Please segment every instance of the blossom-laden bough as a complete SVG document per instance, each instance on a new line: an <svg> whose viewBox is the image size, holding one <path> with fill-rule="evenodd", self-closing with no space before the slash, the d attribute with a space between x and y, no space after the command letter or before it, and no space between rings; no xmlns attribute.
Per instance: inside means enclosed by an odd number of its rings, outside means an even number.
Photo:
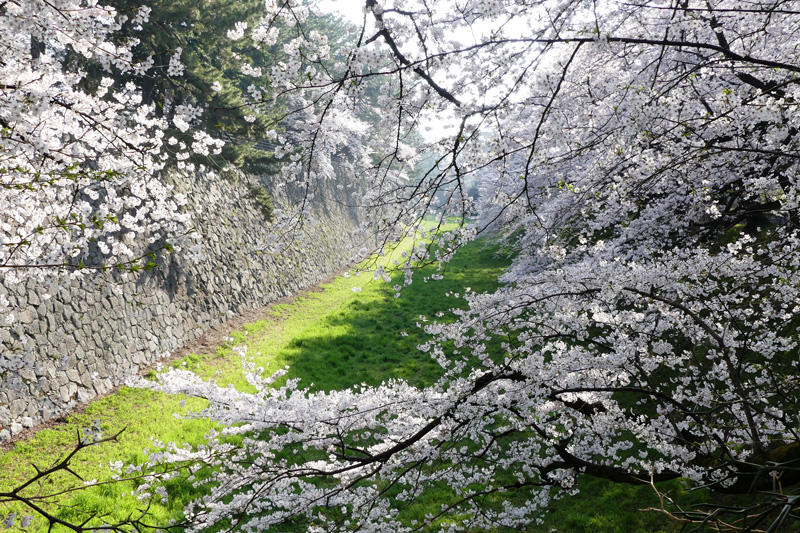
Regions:
<svg viewBox="0 0 800 533"><path fill-rule="evenodd" d="M125 75L147 77L155 69L164 69L169 76L181 76L177 57L167 65L154 65L152 57L137 60L133 51L139 42L135 36L116 38L122 27L141 27L150 14L147 8L119 12L96 2L20 0L0 3L0 23L4 36L0 45L0 250L0 274L7 288L34 277L45 299L78 277L111 279L107 271L125 275L155 268L166 253L180 253L190 256L197 243L184 196L175 193L163 176L167 162L182 164L192 154L220 153L222 142L199 130L180 142L165 134L191 122L200 111L181 105L167 115L142 102L140 87L122 81ZM4 296L0 296L1 328L13 326L18 309Z"/></svg>

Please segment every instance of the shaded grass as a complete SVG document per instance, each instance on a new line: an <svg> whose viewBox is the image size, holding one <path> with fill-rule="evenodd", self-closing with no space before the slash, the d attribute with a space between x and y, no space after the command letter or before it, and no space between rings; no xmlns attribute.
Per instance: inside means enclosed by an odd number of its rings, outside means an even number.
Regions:
<svg viewBox="0 0 800 533"><path fill-rule="evenodd" d="M644 509L659 507L659 500L652 488L646 485L632 485L612 482L587 476L580 476L578 484L580 492L576 495L552 501L548 506L546 515L539 529L531 530L564 533L665 533L678 531L680 526L657 511L644 512ZM685 505L705 501L708 497L706 492L698 491L689 492L685 488L681 480L658 484L659 490L667 493Z"/></svg>

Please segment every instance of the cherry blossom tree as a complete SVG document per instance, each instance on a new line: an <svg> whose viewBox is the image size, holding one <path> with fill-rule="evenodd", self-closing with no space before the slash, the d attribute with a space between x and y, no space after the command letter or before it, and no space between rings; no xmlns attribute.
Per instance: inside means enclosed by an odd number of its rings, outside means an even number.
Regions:
<svg viewBox="0 0 800 533"><path fill-rule="evenodd" d="M158 177L167 160L177 152L178 160L191 151L206 153L219 150L221 143L200 131L188 142L170 148L163 134L169 124L154 113L153 105L143 105L136 85L115 83L113 73L127 72L143 74L153 67L152 57L134 62L132 50L137 39L113 40L112 35L124 24L136 26L147 20L147 8L123 14L93 2L23 0L0 3L0 22L5 32L0 51L0 265L4 281L11 284L31 276L50 283L62 275L74 276L114 268L127 271L153 267L154 253L191 244L189 215L180 211L185 201ZM70 70L63 65L68 58L80 57L106 76ZM179 108L173 118L176 125L190 122L196 111ZM170 68L179 76L179 57ZM6 322L13 321L13 313L8 312Z"/></svg>
<svg viewBox="0 0 800 533"><path fill-rule="evenodd" d="M798 449L798 326L799 306L798 129L800 5L796 2L664 1L617 3L535 1L399 2L366 0L364 20L346 60L324 68L325 39L301 29L308 9L294 1L268 4L267 26L278 17L298 32L283 48L294 59L272 68L272 84L291 97L299 125L294 136L277 139L295 155L284 174L310 187L326 178L326 139L342 131L342 118L358 109L370 79L389 79L377 102L382 113L370 131L384 143L370 154L370 192L364 200L378 212L379 234L386 242L414 229L426 214L462 216L478 205L480 222L438 238L432 247L418 250L404 267L409 282L414 259L446 260L460 242L492 229L507 236L519 252L495 294L463 293L469 307L447 320L426 323L431 340L420 347L442 366L441 379L422 390L400 382L327 393L299 390L295 381L278 389L253 370L254 395L221 388L178 370L163 377L160 389L207 397L212 403L204 413L228 427L203 449L172 452L168 461L199 461L218 469L209 494L186 510L197 531L216 523L235 529L258 530L303 519L309 528L411 531L432 525L440 529L521 528L536 521L551 498L575 491L579 473L631 484L683 478L724 493L769 490L796 484ZM403 506L439 482L452 486L455 495L435 514L413 522L402 515ZM796 497L776 491L754 523L776 519L772 531L798 507ZM411 143L418 128L434 125L425 142ZM415 177L407 171L421 162L431 162ZM466 195L477 179L480 198ZM240 447L224 436L242 435Z"/></svg>
<svg viewBox="0 0 800 533"><path fill-rule="evenodd" d="M190 216L182 211L185 200L172 192L161 174L167 160L184 159L189 151L202 152L219 151L220 143L200 131L184 144L171 146L164 136L169 124L155 113L152 105L143 105L139 90L133 83L119 83L119 74L143 75L155 66L152 58L134 59L135 38L116 39L112 38L124 24L135 27L147 21L148 9L139 9L123 14L92 1L54 0L13 0L0 2L0 26L3 36L0 42L0 279L6 289L33 279L27 286L46 291L55 290L63 282L88 274L94 278L112 279L101 274L112 270L125 274L155 267L159 251L188 253L192 244ZM116 439L79 436L76 448L49 467L37 468L31 478L0 494L0 504L19 503L31 514L20 516L20 527L27 528L34 513L47 518L50 528L63 526L76 531L100 529L81 521L73 524L48 507L62 495L97 483L80 483L64 492L36 491L54 475L65 472L73 474L72 461L82 449ZM0 329L14 325L16 308L0 293ZM132 517L106 527L118 531L145 527L140 517ZM190 123L189 108L176 111L174 121ZM16 526L16 513L1 518L5 528ZM0 365L7 369L19 364L0 353ZM180 76L179 59L174 57L168 67Z"/></svg>

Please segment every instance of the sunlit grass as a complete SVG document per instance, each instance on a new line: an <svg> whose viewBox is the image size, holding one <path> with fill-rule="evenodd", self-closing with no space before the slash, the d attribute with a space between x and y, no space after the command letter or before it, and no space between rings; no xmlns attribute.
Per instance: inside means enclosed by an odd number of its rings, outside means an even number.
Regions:
<svg viewBox="0 0 800 533"><path fill-rule="evenodd" d="M116 461L137 464L145 461L147 448L152 448L151 436L166 441L199 444L213 425L210 421L199 419L177 419L173 415L204 408L204 400L173 397L147 390L123 388L117 393L91 403L83 413L70 416L61 424L38 432L30 439L16 443L10 451L0 456L0 492L11 489L35 473L34 464L44 470L66 454L75 446L81 428L99 425L106 437L124 429L116 444L112 442L84 449L72 462L73 470L87 481L109 479L113 473L108 463ZM133 483L113 483L103 487L80 491L58 499L61 508L48 507L60 518L69 519L77 516L77 510L94 512L99 516L97 524L123 519L133 512L134 516L143 504L130 494L134 487ZM163 524L181 517L184 501L190 494L177 491L167 505L155 505L150 508L151 522ZM63 472L46 479L41 486L28 488L26 494L31 495L39 493L50 494L82 483L74 477ZM13 511L22 516L33 513L21 506L0 507L0 514L3 518ZM47 522L36 515L28 530L47 531Z"/></svg>

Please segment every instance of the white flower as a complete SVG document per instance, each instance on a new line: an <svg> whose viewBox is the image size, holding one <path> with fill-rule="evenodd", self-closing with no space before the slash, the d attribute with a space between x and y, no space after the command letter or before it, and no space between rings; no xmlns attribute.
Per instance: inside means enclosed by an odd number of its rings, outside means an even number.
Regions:
<svg viewBox="0 0 800 533"><path fill-rule="evenodd" d="M177 47L174 53L170 58L167 71L168 76L174 77L182 75L184 73L185 67L181 61L182 47Z"/></svg>
<svg viewBox="0 0 800 533"><path fill-rule="evenodd" d="M235 23L234 29L228 30L226 35L229 39L234 40L238 40L243 37L248 25L247 22L241 21Z"/></svg>

